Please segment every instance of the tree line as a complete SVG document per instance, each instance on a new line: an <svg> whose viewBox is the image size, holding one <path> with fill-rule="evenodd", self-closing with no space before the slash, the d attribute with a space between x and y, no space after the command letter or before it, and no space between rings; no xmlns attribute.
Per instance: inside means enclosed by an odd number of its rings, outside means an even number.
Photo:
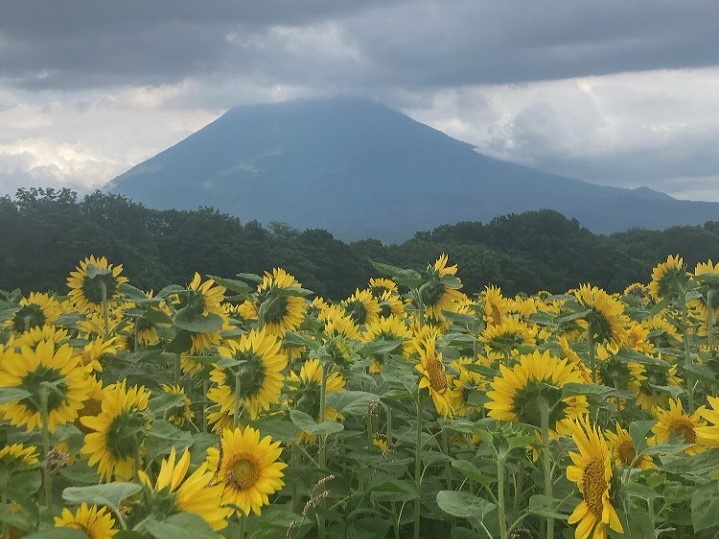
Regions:
<svg viewBox="0 0 719 539"><path fill-rule="evenodd" d="M446 251L452 264L456 263L466 292L473 295L490 283L501 287L505 294L532 293L543 290L558 294L588 281L609 291L620 291L633 282L649 282L652 267L670 254L681 255L691 271L696 263L710 258L719 263L719 221L710 221L701 226L679 226L660 231L637 229L609 235L594 234L576 221L550 209L501 216L487 223L463 222L418 232L403 244L385 244L375 238L345 243L323 229L298 230L281 222L264 226L254 220L242 224L239 218L205 207L192 211L149 209L120 195L97 191L81 198L71 189L19 189L15 196L0 197L0 289L29 291L66 291L66 278L80 260L92 254L107 257L111 263L122 264L131 284L147 290L190 281L194 272L231 278L238 273L262 273L281 266L297 277L304 286L327 298L340 299L365 286L376 273L370 262L374 260L402 267L422 268Z"/></svg>

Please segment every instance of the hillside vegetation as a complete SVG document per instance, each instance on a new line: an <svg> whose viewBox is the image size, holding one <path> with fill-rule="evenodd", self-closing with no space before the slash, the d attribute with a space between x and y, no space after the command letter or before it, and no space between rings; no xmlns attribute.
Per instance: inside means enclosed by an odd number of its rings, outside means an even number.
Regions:
<svg viewBox="0 0 719 539"><path fill-rule="evenodd" d="M458 265L466 293L478 293L489 283L499 286L508 294L545 290L558 293L588 281L609 291L620 291L633 282L647 280L647 270L672 254L681 255L690 267L705 259L719 259L719 221L710 221L701 226L674 227L663 231L635 230L599 236L555 211L545 210L506 215L486 223L462 222L416 233L413 238L401 244L385 244L372 238L345 244L323 229L298 230L279 222L265 228L255 221L245 222L207 207L191 211L149 209L120 195L96 192L81 198L69 189L20 189L14 197L0 197L0 289L43 290L64 290L66 277L78 260L98 252L121 262L137 287L159 289L170 283L189 282L195 270L205 274L230 276L240 273L261 273L279 265L288 270L306 287L328 298L343 298L365 285L374 272L371 259L402 267L422 267L445 251Z"/></svg>

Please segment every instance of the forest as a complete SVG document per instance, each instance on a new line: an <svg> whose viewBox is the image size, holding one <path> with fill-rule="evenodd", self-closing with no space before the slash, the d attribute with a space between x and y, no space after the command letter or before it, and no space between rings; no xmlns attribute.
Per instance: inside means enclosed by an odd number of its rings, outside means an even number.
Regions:
<svg viewBox="0 0 719 539"><path fill-rule="evenodd" d="M122 264L136 286L148 290L191 281L194 271L228 278L240 273L262 273L280 265L294 275L303 286L327 298L340 299L363 287L374 273L371 260L403 267L421 268L444 252L460 267L459 274L467 293L476 294L489 284L499 286L506 294L566 291L588 281L610 292L620 292L632 282L644 282L650 277L646 272L670 254L682 256L689 268L706 259L719 260L719 221L710 221L701 226L672 227L662 231L637 229L609 235L594 234L575 220L549 209L497 217L488 223L462 222L416 233L404 243L388 245L374 239L345 243L323 229L298 230L282 222L265 226L205 207L192 211L150 209L119 195L97 191L82 197L70 189L28 188L0 199L0 289L28 291L64 290L66 277L79 260L93 254L106 256L113 263Z"/></svg>

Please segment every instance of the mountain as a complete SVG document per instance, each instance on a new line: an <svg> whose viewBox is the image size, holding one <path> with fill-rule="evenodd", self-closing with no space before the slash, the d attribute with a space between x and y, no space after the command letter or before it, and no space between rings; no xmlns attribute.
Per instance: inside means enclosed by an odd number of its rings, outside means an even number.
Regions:
<svg viewBox="0 0 719 539"><path fill-rule="evenodd" d="M356 99L339 98L237 107L184 140L112 180L109 190L154 208L195 209L199 206L210 206L239 217L244 223L253 219L265 224L275 220L300 228L325 228L344 241L372 237L388 241L402 241L418 231L469 220L486 222L501 215L546 208L560 212L596 232L614 232L636 227L655 229L719 219L719 203L681 201L646 188L631 190L597 185L486 157L469 145L384 106Z"/></svg>

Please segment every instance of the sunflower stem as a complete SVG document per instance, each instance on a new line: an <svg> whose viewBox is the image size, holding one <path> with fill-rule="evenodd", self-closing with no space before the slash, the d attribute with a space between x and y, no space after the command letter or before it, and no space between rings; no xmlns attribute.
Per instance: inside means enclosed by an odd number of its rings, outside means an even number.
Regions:
<svg viewBox="0 0 719 539"><path fill-rule="evenodd" d="M48 513L53 514L52 501L53 477L50 468L49 456L50 454L50 441L48 405L48 399L49 389L46 387L40 387L40 410L42 426L42 441L43 445L44 465L42 466L45 501Z"/></svg>
<svg viewBox="0 0 719 539"><path fill-rule="evenodd" d="M498 511L499 525L500 539L507 539L507 523L505 507L505 454L499 454L497 463L498 483L497 507Z"/></svg>
<svg viewBox="0 0 719 539"><path fill-rule="evenodd" d="M325 419L326 395L326 390L328 377L329 365L327 363L322 366L322 375L320 387L319 420L320 424L324 423ZM327 434L321 434L319 440L319 466L323 477L326 472L327 462L326 444L327 438ZM325 517L324 513L325 503L323 499L320 504L318 516L318 539L325 539Z"/></svg>
<svg viewBox="0 0 719 539"><path fill-rule="evenodd" d="M713 331L714 313L714 309L712 305L714 298L714 291L709 291L707 299L707 317L706 321L707 335L707 343L709 351L713 351L714 347L714 336Z"/></svg>
<svg viewBox="0 0 719 539"><path fill-rule="evenodd" d="M203 406L202 413L203 411L202 423L202 431L207 433L208 429L208 424L207 409L208 403L207 399L208 385L208 381L206 376L203 376L202 390L203 392Z"/></svg>
<svg viewBox="0 0 719 539"><path fill-rule="evenodd" d="M590 324L588 332L588 348L590 368L592 377L592 383L597 384L596 360L595 351L595 346L592 323Z"/></svg>
<svg viewBox="0 0 719 539"><path fill-rule="evenodd" d="M551 457L549 449L550 442L549 435L549 404L543 399L541 399L540 406L542 443L543 445L542 454L542 458L544 477L544 494L548 503L553 497L553 486L551 468ZM554 539L554 518L547 515L546 524L546 539Z"/></svg>
<svg viewBox="0 0 719 539"><path fill-rule="evenodd" d="M179 386L181 379L181 354L176 352L175 357L175 362L174 383Z"/></svg>
<svg viewBox="0 0 719 539"><path fill-rule="evenodd" d="M421 496L421 482L422 476L421 472L422 458L423 404L423 392L419 388L417 402L417 421L416 438L415 461L414 479L417 496L414 509L414 524L413 535L414 539L420 539Z"/></svg>
<svg viewBox="0 0 719 539"><path fill-rule="evenodd" d="M443 453L447 456L449 456L449 448L448 437L446 429L442 429L441 434L441 445ZM448 460L444 463L447 486L448 490L453 490L453 486L451 472L451 466Z"/></svg>
<svg viewBox="0 0 719 539"><path fill-rule="evenodd" d="M680 288L681 310L682 316L684 352L685 356L684 361L685 366L690 367L693 365L690 352L689 341L688 316L688 311L686 297L686 292L681 286ZM687 369L687 383L688 403L689 413L693 413L695 410L694 393L694 377L691 373L691 369Z"/></svg>
<svg viewBox="0 0 719 539"><path fill-rule="evenodd" d="M246 527L247 517L244 513L240 515L239 522L240 529L239 533L239 537L240 539L244 539L246 536Z"/></svg>
<svg viewBox="0 0 719 539"><path fill-rule="evenodd" d="M387 405L386 410L386 432L388 445L388 449L391 450L392 446L392 420L391 407Z"/></svg>
<svg viewBox="0 0 719 539"><path fill-rule="evenodd" d="M239 369L233 371L235 380L233 408L233 429L238 427L239 423L240 409L240 403L241 381L241 374Z"/></svg>
<svg viewBox="0 0 719 539"><path fill-rule="evenodd" d="M106 342L109 338L109 313L107 297L107 287L105 283L100 279L100 286L102 301L102 305L104 328L104 339Z"/></svg>

